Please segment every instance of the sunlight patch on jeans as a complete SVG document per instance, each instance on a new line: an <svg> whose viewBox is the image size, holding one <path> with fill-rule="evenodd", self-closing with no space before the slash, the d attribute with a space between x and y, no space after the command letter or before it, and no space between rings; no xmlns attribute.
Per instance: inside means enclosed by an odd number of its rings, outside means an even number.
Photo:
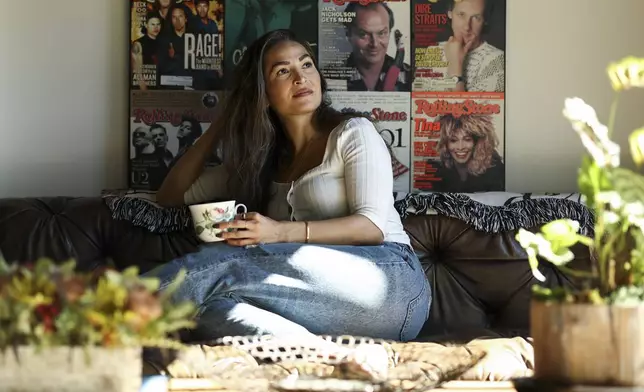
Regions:
<svg viewBox="0 0 644 392"><path fill-rule="evenodd" d="M282 275L276 274L272 274L262 281L264 282L262 283L278 286L294 288L297 288L305 290L309 290L311 289L310 285L303 281L298 279L296 279Z"/></svg>
<svg viewBox="0 0 644 392"><path fill-rule="evenodd" d="M238 303L230 310L226 316L226 321L236 323L245 327L257 329L260 326L264 327L254 332L259 335L269 334L277 337L300 336L310 337L314 336L310 332L300 325L290 321L277 314L261 309L249 304L243 303Z"/></svg>
<svg viewBox="0 0 644 392"><path fill-rule="evenodd" d="M306 274L305 280L311 282L311 286L316 288L320 293L330 295L345 301L351 302L363 307L379 309L386 300L388 289L388 282L385 273L370 259L349 253L327 248L314 246L303 246L288 259L288 264Z"/></svg>

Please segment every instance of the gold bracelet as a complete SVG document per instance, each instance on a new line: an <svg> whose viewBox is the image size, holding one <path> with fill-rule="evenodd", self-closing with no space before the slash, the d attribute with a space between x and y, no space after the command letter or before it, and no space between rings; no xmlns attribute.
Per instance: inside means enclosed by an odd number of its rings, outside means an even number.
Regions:
<svg viewBox="0 0 644 392"><path fill-rule="evenodd" d="M309 243L310 235L309 221L305 221L306 234L305 243Z"/></svg>

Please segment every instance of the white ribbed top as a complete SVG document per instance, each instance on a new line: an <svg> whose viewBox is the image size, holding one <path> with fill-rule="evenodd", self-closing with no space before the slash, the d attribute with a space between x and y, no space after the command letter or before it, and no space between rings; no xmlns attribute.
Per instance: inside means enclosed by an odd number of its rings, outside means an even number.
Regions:
<svg viewBox="0 0 644 392"><path fill-rule="evenodd" d="M393 188L393 175L390 155L382 138L370 120L363 118L353 118L338 125L329 135L323 161L291 184L274 184L274 194L269 211L279 211L273 219L283 220L283 191L286 187L286 201L291 208L291 220L308 221L331 219L356 214L363 215L372 221L383 233L385 241L410 244L410 240L404 229L399 215L394 207ZM194 204L216 199L224 199L229 197L225 191L226 175L222 166L206 169L184 196L185 204Z"/></svg>

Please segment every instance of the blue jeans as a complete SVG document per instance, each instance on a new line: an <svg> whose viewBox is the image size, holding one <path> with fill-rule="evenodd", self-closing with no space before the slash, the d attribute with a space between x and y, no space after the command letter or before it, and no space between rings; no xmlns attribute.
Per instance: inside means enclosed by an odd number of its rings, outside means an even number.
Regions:
<svg viewBox="0 0 644 392"><path fill-rule="evenodd" d="M149 271L146 275L160 278L162 291L183 267L187 272L186 280L172 298L176 300L190 300L198 306L196 328L190 332L190 340L207 341L225 336L258 335L291 336L296 335L350 335L406 341L415 339L430 314L431 290L420 263L412 249L406 245L390 242L374 246L317 245L293 243L284 243L261 245L253 248L235 247L219 242L200 246L199 250Z"/></svg>

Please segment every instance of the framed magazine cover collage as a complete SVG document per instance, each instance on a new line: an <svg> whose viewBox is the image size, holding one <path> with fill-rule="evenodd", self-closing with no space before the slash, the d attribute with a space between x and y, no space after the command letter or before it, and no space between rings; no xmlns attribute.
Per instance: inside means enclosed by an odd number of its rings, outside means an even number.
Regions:
<svg viewBox="0 0 644 392"><path fill-rule="evenodd" d="M279 28L289 28L312 45L317 57L318 68L327 81L332 105L340 111L357 111L370 116L391 152L395 192L476 192L505 190L505 82L506 0L130 0L129 152L129 189L156 191L169 171L183 154L210 127L217 106L225 99L227 83L249 44L264 33ZM208 165L219 164L214 154Z"/></svg>

